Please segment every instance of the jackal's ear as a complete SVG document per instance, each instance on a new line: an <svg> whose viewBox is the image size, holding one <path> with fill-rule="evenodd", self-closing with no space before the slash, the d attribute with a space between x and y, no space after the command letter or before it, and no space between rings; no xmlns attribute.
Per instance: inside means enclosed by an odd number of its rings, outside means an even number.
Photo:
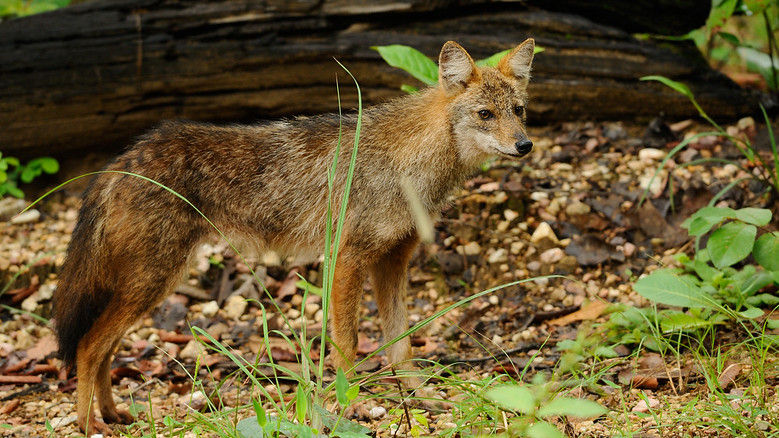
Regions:
<svg viewBox="0 0 779 438"><path fill-rule="evenodd" d="M534 54L535 44L533 39L529 38L515 48L500 60L497 67L504 75L518 79L521 83L526 84L530 79L531 66Z"/></svg>
<svg viewBox="0 0 779 438"><path fill-rule="evenodd" d="M448 41L443 46L439 56L439 82L447 94L455 94L464 90L468 83L478 78L479 74L478 70L469 54L458 44L452 41Z"/></svg>

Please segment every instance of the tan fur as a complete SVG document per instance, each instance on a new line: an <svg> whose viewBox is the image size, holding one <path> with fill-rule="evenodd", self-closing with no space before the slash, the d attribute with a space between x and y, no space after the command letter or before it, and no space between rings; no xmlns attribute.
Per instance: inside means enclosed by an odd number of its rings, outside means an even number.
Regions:
<svg viewBox="0 0 779 438"><path fill-rule="evenodd" d="M436 217L451 192L490 155L517 157L520 140L528 142L523 120L533 43L530 39L507 56L498 68L478 68L464 49L452 41L445 44L440 55L440 85L366 110L342 241L336 267L332 303L332 331L337 350L332 356L338 366L348 367L355 358L358 309L364 279L371 274L386 341L393 339L408 327L405 304L406 268L418 240L414 222L400 180L409 181L430 216ZM158 185L131 176L111 173L98 175L88 188L55 296L55 317L60 338L60 351L67 364L78 367L78 422L85 431L110 433L110 429L96 419L91 407L96 394L104 422L128 422L130 416L115 409L108 374L111 356L123 333L144 313L162 301L175 286L187 258L199 242L213 232L209 225L188 205ZM333 160L340 124L337 115L322 115L249 126L222 127L187 122L165 123L145 136L106 169L142 174L182 194L224 231L253 237L258 246L288 254L316 256L324 247L328 171ZM334 183L335 205L340 205L356 123L356 115L344 117L342 147ZM396 364L411 357L407 338L388 349L389 360ZM492 115L488 120L478 114L485 109Z"/></svg>

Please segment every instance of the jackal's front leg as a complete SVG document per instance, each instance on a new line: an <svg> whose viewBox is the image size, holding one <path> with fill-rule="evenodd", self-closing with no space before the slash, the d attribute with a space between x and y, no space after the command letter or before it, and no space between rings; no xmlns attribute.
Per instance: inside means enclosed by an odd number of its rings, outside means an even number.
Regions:
<svg viewBox="0 0 779 438"><path fill-rule="evenodd" d="M352 367L356 354L358 322L360 305L363 292L363 283L366 277L365 262L365 257L348 247L341 248L335 268L332 295L332 333L336 346L331 354L335 367L347 370Z"/></svg>

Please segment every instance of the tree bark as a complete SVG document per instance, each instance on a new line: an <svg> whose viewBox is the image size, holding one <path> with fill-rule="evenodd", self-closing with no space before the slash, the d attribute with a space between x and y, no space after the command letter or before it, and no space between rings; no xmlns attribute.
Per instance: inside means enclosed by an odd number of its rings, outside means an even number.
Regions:
<svg viewBox="0 0 779 438"><path fill-rule="evenodd" d="M337 110L336 75L341 83L341 100L346 107L356 107L356 90L333 58L340 60L359 80L365 105L400 95L400 84L420 85L410 76L385 64L370 46L396 43L412 45L435 59L443 41L456 39L477 59L510 47L531 36L546 50L535 58L530 107L530 123L541 124L578 119L621 119L654 116L661 112L676 118L697 115L685 98L658 84L637 81L642 75L661 74L689 84L702 106L714 117L731 118L753 111L757 101L723 76L711 70L691 43L639 41L626 31L596 23L580 16L546 11L511 2L381 0L257 1L151 0L98 0L47 13L0 23L0 149L20 156L61 155L74 150L116 149L161 120L175 118L233 122ZM640 6L659 20L665 18L652 1L633 0L631 12ZM673 29L684 29L685 24L675 23Z"/></svg>

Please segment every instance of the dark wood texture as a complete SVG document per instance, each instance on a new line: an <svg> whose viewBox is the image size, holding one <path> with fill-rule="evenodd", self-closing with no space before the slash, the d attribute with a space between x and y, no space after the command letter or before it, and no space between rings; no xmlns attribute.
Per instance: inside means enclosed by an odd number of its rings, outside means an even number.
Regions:
<svg viewBox="0 0 779 438"><path fill-rule="evenodd" d="M574 119L619 119L654 116L662 111L672 117L694 116L695 110L685 99L660 85L637 81L642 75L659 74L687 82L696 93L702 106L716 117L729 118L752 111L755 99L709 68L690 43L669 44L635 40L628 31L597 23L581 16L545 11L514 2L376 0L307 1L97 0L48 13L0 23L0 150L23 156L46 154L60 155L73 150L115 149L162 119L179 118L220 121L246 121L304 113L337 110L334 80L339 75L344 106L356 107L355 88L332 58L340 59L359 79L366 105L400 94L399 86L404 83L419 85L404 73L385 65L370 45L398 43L412 45L434 58L445 40L458 40L476 57L484 57L533 36L547 50L535 58L530 123L541 124ZM632 1L658 20L666 19L654 1ZM686 2L698 6L708 0ZM685 29L678 21L673 29Z"/></svg>

